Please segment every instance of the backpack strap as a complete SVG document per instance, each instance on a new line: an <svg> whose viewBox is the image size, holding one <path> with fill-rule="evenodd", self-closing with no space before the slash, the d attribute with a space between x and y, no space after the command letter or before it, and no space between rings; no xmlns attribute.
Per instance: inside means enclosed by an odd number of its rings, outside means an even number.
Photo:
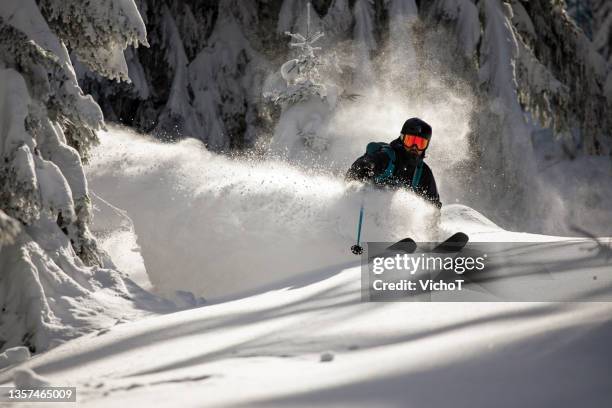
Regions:
<svg viewBox="0 0 612 408"><path fill-rule="evenodd" d="M421 179L423 164L423 160L419 160L417 165L415 168L415 172L414 172L412 180L411 185L413 192L418 187Z"/></svg>
<svg viewBox="0 0 612 408"><path fill-rule="evenodd" d="M394 172L395 168L396 155L394 150L390 146L389 144L380 142L372 142L367 145L366 154L371 155L381 150L388 156L389 160L387 166L383 172L379 174L374 177L374 182L381 183L390 178L391 178Z"/></svg>

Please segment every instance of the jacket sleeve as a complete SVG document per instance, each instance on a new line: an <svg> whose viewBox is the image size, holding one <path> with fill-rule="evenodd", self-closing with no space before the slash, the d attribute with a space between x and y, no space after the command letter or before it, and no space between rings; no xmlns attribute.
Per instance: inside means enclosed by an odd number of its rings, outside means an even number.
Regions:
<svg viewBox="0 0 612 408"><path fill-rule="evenodd" d="M374 176L382 172L387 167L388 156L383 152L379 152L373 155L365 154L357 159L352 165L346 174L345 178L348 180L356 180L364 182L373 181Z"/></svg>
<svg viewBox="0 0 612 408"><path fill-rule="evenodd" d="M437 207L441 208L442 204L440 200L434 176L430 168L427 166L427 176L426 183L424 183L422 193L425 198Z"/></svg>

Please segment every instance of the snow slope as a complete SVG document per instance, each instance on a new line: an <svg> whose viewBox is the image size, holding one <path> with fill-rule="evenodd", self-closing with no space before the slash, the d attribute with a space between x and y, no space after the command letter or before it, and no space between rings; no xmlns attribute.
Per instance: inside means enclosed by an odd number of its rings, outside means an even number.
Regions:
<svg viewBox="0 0 612 408"><path fill-rule="evenodd" d="M288 287L275 289L239 300L119 325L109 330L74 340L11 370L0 372L0 383L10 382L12 377L27 367L52 384L77 386L79 406L94 407L125 405L208 407L302 406L403 407L407 406L456 407L576 406L605 407L612 401L609 379L612 372L609 347L612 336L611 307L609 303L360 303L359 268L353 264L320 270Z"/></svg>
<svg viewBox="0 0 612 408"><path fill-rule="evenodd" d="M154 289L167 293L187 289L210 300L204 307L120 324L69 342L0 373L0 384L39 382L77 386L79 406L96 407L121 405L251 407L257 406L460 407L572 406L607 407L612 401L611 377L612 304L588 302L600 293L612 294L608 265L595 267L573 264L566 273L582 280L601 277L591 288L573 288L572 303L362 303L360 263L346 250L352 241L361 192L330 176L305 174L285 164L222 158L199 148L192 140L169 146L115 128L103 136L88 171L91 189L96 192L94 230L116 244L105 246L113 258L123 259L123 272L140 275L145 265ZM392 195L366 193L366 239L418 234L416 224L428 210L407 193ZM444 230L462 229L479 241L543 241L542 261L552 261L556 243L562 238L504 231L467 206L446 205L442 217ZM541 278L534 289L544 291L551 281ZM379 215L384 211L406 223ZM482 294L482 300L491 300L490 294Z"/></svg>

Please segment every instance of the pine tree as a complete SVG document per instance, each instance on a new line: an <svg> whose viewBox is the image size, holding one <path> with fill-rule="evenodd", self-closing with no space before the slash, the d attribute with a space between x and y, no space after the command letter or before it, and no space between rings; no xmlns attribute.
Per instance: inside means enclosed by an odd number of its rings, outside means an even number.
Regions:
<svg viewBox="0 0 612 408"><path fill-rule="evenodd" d="M609 106L612 106L612 2L605 0L590 0L591 6L593 11L594 45L607 62L607 79L604 88Z"/></svg>
<svg viewBox="0 0 612 408"><path fill-rule="evenodd" d="M93 2L84 2L80 0L39 0L40 10L51 28L76 55L78 59L91 69L111 79L122 79L128 81L127 64L123 55L123 50L132 45L136 47L140 44L148 46L145 26L134 1L100 0Z"/></svg>
<svg viewBox="0 0 612 408"><path fill-rule="evenodd" d="M612 2L605 0L590 0L591 6L593 11L594 43L598 50L611 65L612 63Z"/></svg>
<svg viewBox="0 0 612 408"><path fill-rule="evenodd" d="M505 80L497 86L516 89L516 96L524 109L532 114L544 127L552 127L560 137L573 140L576 133L580 142L574 148L597 154L607 151L612 143L612 120L606 113L607 106L604 85L606 78L606 69L604 61L597 54L594 46L582 31L577 28L564 9L562 2L547 0L527 1L513 0L503 4L511 25L505 39L499 41L511 41L516 44L510 50L505 63L498 66L514 67ZM486 24L488 16L486 10L491 6L487 0L481 0L474 3L469 0L447 0L435 2L434 16L455 28L460 43L469 59L478 52L482 62L483 45L489 43L489 35L498 32L493 30L466 36L462 33L470 33L466 28ZM479 65L479 75L485 84L496 83L496 70L489 65ZM477 16L471 11L476 6L481 12ZM493 47L490 52L497 55L501 52ZM480 38L480 48L476 48L478 38Z"/></svg>
<svg viewBox="0 0 612 408"><path fill-rule="evenodd" d="M324 33L313 29L311 23L311 3L307 2L306 9L305 34L288 32L284 33L291 38L289 47L297 51L296 57L285 62L280 69L280 75L283 83L267 91L262 95L269 101L281 107L282 111L280 119L271 142L271 150L293 157L303 154L305 149L316 152L320 152L326 149L329 141L324 129L325 123L336 105L339 94L339 88L328 81L324 81L319 70L327 65L332 65L331 70L339 68L328 61L324 61L318 54L321 48L314 45L324 37Z"/></svg>
<svg viewBox="0 0 612 408"><path fill-rule="evenodd" d="M3 309L3 318L0 322L0 349L24 343L34 351L50 347L53 338L78 334L78 329L62 325L62 316L67 312L58 300L63 297L74 298L74 306L88 302L99 310L105 309L87 300L88 290L105 285L96 279L118 283L117 292L126 295L125 288L117 272L100 268L109 261L99 248L88 227L91 215L91 203L82 163L86 158L91 147L97 143L96 131L104 127L102 112L91 96L83 95L67 52L67 44L91 67L110 77L127 79L127 71L122 51L127 44L146 43L144 26L132 1L110 0L93 4L76 1L43 0L37 4L32 0L5 0L0 5L0 218L2 246L0 250L0 303ZM70 317L65 324L75 324Z"/></svg>
<svg viewBox="0 0 612 408"><path fill-rule="evenodd" d="M276 89L264 94L270 101L281 106L286 107L309 99L314 96L325 99L326 95L326 89L324 85L319 82L321 80L318 68L322 64L321 59L315 52L322 49L313 45L325 35L319 31L311 33L310 22L310 3L307 4L307 26L305 35L297 33L285 32L286 35L291 37L292 41L289 46L298 50L297 58L288 61L283 64L280 70L282 78L285 80L287 86L283 89L279 90Z"/></svg>
<svg viewBox="0 0 612 408"><path fill-rule="evenodd" d="M578 27L580 27L588 38L592 40L593 38L593 11L591 6L590 1L578 0L566 0L567 9L567 13L573 18L576 23Z"/></svg>

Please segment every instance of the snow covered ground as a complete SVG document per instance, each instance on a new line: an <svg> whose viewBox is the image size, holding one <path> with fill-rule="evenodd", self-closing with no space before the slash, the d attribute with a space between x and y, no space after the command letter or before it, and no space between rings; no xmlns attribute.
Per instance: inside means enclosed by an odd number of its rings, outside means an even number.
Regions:
<svg viewBox="0 0 612 408"><path fill-rule="evenodd" d="M55 384L77 386L81 406L314 406L320 404L328 406L456 406L460 407L487 406L609 406L612 396L610 385L611 364L609 346L612 336L609 304L463 303L359 303L359 269L329 268L304 286L276 290L235 301L120 325L107 332L78 339L35 358L18 367L32 369ZM0 382L9 382L15 370L0 374Z"/></svg>
<svg viewBox="0 0 612 408"><path fill-rule="evenodd" d="M360 262L346 250L352 241L362 193L331 176L307 174L284 164L222 158L199 148L196 141L186 141L169 146L113 128L102 140L87 171L97 216L93 228L121 271L158 292L176 298L176 291L190 291L209 300L203 307L123 323L77 339L0 372L0 384L10 384L16 376L23 385L35 378L22 370L30 370L52 384L77 386L79 406L257 406L462 407L573 406L609 407L612 400L612 350L612 303L587 302L593 293L577 287L573 303L401 303L361 303ZM365 232L367 240L390 240L410 235L419 239L428 208L409 194L364 194L367 206ZM562 238L504 231L478 213L461 205L450 205L442 213L443 230L464 230L476 241L537 241L552 242L541 258L549 262L555 242ZM578 263L568 272L579 278L600 277L595 288L612 295L609 265L581 267Z"/></svg>

